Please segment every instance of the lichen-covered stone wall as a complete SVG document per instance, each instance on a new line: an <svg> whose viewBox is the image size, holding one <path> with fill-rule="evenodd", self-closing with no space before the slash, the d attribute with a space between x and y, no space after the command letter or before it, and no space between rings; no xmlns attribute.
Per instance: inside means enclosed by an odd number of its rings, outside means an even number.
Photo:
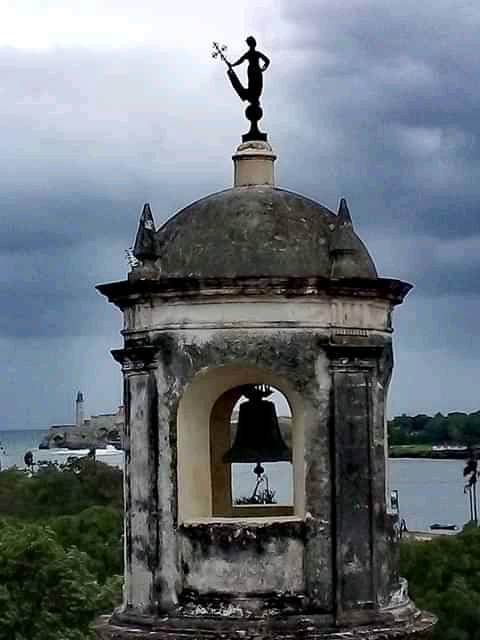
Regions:
<svg viewBox="0 0 480 640"><path fill-rule="evenodd" d="M310 611L330 612L341 605L342 610L374 608L387 599L391 584L385 584L388 564L384 477L384 431L383 390L379 375L390 355L390 336L332 338L324 333L298 330L242 332L223 330L199 334L190 331L152 332L141 345L130 339L119 358L126 362L129 403L129 456L127 465L129 505L127 544L128 570L125 608L143 612L171 610L181 602L183 592L248 594L255 591L254 567L263 575L257 578L257 591L304 592ZM269 371L301 397L304 438L302 456L305 495L302 511L295 514L303 521L302 538L280 530L267 546L253 545L240 549L234 538L228 546L211 532L219 531L212 525L208 548L191 534L203 532L202 526L182 526L178 509L178 438L184 425L178 421L178 408L185 391L200 374L221 369L239 373L238 382L242 384L242 369ZM240 540L246 540L247 524L239 524L236 530ZM256 536L254 524L249 531Z"/></svg>
<svg viewBox="0 0 480 640"><path fill-rule="evenodd" d="M317 279L272 280L261 278L242 281L129 282L108 286L113 298L125 312L124 348L113 353L124 370L126 407L126 583L124 604L114 617L118 624L155 626L163 617L173 628L191 616L204 621L210 616L217 626L226 617L261 620L284 616L297 632L308 617L314 628L331 625L366 624L389 619L402 610L408 618L414 611L400 585L397 569L395 524L385 510L385 401L392 365L390 312L408 290L408 284L385 280L328 282ZM220 452L213 447L215 436L223 432L221 448L229 445L221 424L229 431L232 410L242 385L263 383L276 387L286 396L291 408L294 491L293 515L243 518L224 506L229 489Z"/></svg>
<svg viewBox="0 0 480 640"><path fill-rule="evenodd" d="M236 597L240 594L259 595L269 595L275 593L304 594L304 528L303 519L274 522L265 519L265 521L235 523L209 523L187 524L180 528L181 542L180 547L184 589L197 594L211 596L216 593L229 594Z"/></svg>

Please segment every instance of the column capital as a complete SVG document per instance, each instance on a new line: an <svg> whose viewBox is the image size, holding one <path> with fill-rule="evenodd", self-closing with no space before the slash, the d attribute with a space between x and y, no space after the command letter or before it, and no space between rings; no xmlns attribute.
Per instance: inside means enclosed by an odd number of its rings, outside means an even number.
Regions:
<svg viewBox="0 0 480 640"><path fill-rule="evenodd" d="M329 344L325 346L325 350L328 356L330 363L330 367L337 368L362 369L374 367L384 352L386 344L371 344L365 343L361 344L348 342L350 343L343 343Z"/></svg>
<svg viewBox="0 0 480 640"><path fill-rule="evenodd" d="M133 346L120 349L112 350L111 353L114 359L122 365L122 370L125 372L140 372L145 370L151 368L153 362L157 351L153 346L143 345L141 346Z"/></svg>

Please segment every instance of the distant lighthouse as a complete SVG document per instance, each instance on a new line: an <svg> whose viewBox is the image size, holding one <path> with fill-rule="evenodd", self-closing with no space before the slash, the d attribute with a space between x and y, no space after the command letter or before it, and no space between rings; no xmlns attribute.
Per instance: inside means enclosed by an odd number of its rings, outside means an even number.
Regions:
<svg viewBox="0 0 480 640"><path fill-rule="evenodd" d="M75 413L76 418L75 420L76 426L82 426L84 422L84 398L82 392L78 390L76 401L76 415Z"/></svg>

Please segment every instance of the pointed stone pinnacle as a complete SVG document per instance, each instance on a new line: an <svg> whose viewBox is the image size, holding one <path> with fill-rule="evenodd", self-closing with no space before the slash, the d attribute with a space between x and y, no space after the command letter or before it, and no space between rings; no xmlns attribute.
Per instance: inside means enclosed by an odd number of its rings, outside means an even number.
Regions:
<svg viewBox="0 0 480 640"><path fill-rule="evenodd" d="M338 212L338 217L340 222L345 225L348 224L352 225L352 220L347 203L346 198L341 198L339 205Z"/></svg>
<svg viewBox="0 0 480 640"><path fill-rule="evenodd" d="M149 203L145 203L141 214L140 223L143 224L144 228L155 232L155 225L153 217Z"/></svg>
<svg viewBox="0 0 480 640"><path fill-rule="evenodd" d="M138 260L142 261L146 259L154 259L156 255L155 248L155 224L149 203L146 203L143 208L134 245L133 254Z"/></svg>

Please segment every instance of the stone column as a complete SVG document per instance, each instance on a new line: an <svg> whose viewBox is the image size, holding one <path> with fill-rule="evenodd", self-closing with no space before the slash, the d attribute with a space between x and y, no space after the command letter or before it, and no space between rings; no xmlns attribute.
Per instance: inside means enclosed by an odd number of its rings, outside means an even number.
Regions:
<svg viewBox="0 0 480 640"><path fill-rule="evenodd" d="M159 394L157 385L158 363L154 362L155 353L153 347L138 347L113 352L115 359L122 363L124 378L125 430L125 578L124 601L121 616L151 616L170 609L177 604L176 536L174 529L174 514L171 508L173 485L172 453L170 449L170 419L169 409Z"/></svg>
<svg viewBox="0 0 480 640"><path fill-rule="evenodd" d="M322 348L317 354L316 363L309 388L304 390L305 454L305 514L306 532L304 569L306 594L309 608L320 613L332 611L334 605L332 584L333 580L332 547L332 469L330 451L329 413L330 395L330 377L328 360Z"/></svg>
<svg viewBox="0 0 480 640"><path fill-rule="evenodd" d="M387 493L388 463L388 437L385 410L389 385L393 368L393 353L391 341L387 341L378 361L378 377L376 389L372 389L374 399L373 404L374 409L373 468L373 487L375 499L374 506L374 522L376 530L376 545L375 550L377 574L377 599L380 606L388 605L393 592L400 588L399 577L399 525L397 513L387 513L387 506L391 497Z"/></svg>
<svg viewBox="0 0 480 640"><path fill-rule="evenodd" d="M155 447L157 452L156 461L155 494L157 498L156 524L157 537L155 586L156 610L159 615L172 611L178 603L178 597L181 587L178 552L178 493L177 470L177 417L179 380L165 374L164 362L159 361L154 371L155 389L157 394L156 411Z"/></svg>
<svg viewBox="0 0 480 640"><path fill-rule="evenodd" d="M131 615L149 615L154 612L155 594L155 573L158 562L158 530L157 513L158 505L157 484L158 462L158 442L157 398L156 387L151 368L154 352L147 348L132 350L126 349L113 352L114 358L122 364L124 379L125 429L124 445L125 449L125 579L123 613Z"/></svg>
<svg viewBox="0 0 480 640"><path fill-rule="evenodd" d="M384 507L384 491L379 495L378 486L384 487L385 464L376 469L376 442L380 428L383 433L383 410L378 409L378 357L381 350L377 347L345 345L330 350L332 383L331 398L331 414L334 477L334 526L335 590L337 620L341 621L344 614L351 617L353 609L362 610L371 610L377 607L377 559L375 553L377 532L375 519L379 504Z"/></svg>

